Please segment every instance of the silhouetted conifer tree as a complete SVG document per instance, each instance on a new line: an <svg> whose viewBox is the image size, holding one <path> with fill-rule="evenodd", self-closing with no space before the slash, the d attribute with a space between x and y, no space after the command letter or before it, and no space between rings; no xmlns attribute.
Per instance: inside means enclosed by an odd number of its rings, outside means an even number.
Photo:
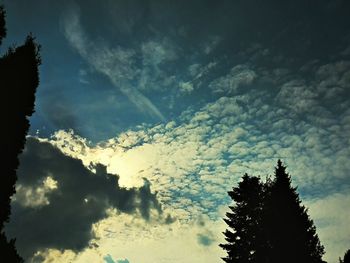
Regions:
<svg viewBox="0 0 350 263"><path fill-rule="evenodd" d="M220 244L220 247L227 251L227 257L222 259L226 262L235 262L239 263L248 262L264 263L264 252L266 244L263 234L261 225L262 221L262 211L264 196L264 187L259 178L255 177L251 177L245 174L242 181L228 193L231 198L234 202L234 205L229 207L232 211L226 213L227 218L223 219L229 227L224 233L227 244Z"/></svg>
<svg viewBox="0 0 350 263"><path fill-rule="evenodd" d="M291 185L291 180L289 175L286 171L286 167L282 165L282 163L279 159L275 171L275 177L268 187L264 209L264 228L266 233L266 237L269 243L269 248L265 251L267 252L268 262L275 263L297 263L318 263L322 262L322 256L324 253L324 249L320 242L316 233L316 229L312 221L307 214L307 209L302 205L297 192Z"/></svg>
<svg viewBox="0 0 350 263"><path fill-rule="evenodd" d="M345 254L343 259L339 259L339 262L342 263L350 263L350 249L348 250L347 250Z"/></svg>
<svg viewBox="0 0 350 263"><path fill-rule="evenodd" d="M227 218L225 220L229 227L224 233L227 244L219 244L223 249L227 251L228 256L222 259L226 262L231 263L251 262L262 263L323 263L322 256L324 253L324 249L320 242L316 233L316 229L312 221L307 214L307 209L302 205L295 188L291 187L291 181L290 177L286 172L286 168L279 159L275 172L275 177L271 180L261 183L257 177L249 177L246 173L243 177L243 181L236 187L228 193L234 202L234 206L230 206L231 211L226 214Z"/></svg>
<svg viewBox="0 0 350 263"><path fill-rule="evenodd" d="M18 156L22 151L24 147L27 133L29 128L29 121L27 117L32 115L34 111L34 102L36 89L39 83L38 72L38 65L40 64L39 47L35 42L33 37L30 34L23 45L15 48L10 48L6 54L0 58L0 89L1 96L0 111L3 124L0 130L0 142L2 153L2 170L0 180L0 262L24 262L17 253L14 244L14 240L7 241L4 231L4 225L9 219L11 211L10 207L11 197L15 192L15 185L17 178L16 171L19 164ZM6 35L5 23L5 13L2 7L0 9L0 40Z"/></svg>

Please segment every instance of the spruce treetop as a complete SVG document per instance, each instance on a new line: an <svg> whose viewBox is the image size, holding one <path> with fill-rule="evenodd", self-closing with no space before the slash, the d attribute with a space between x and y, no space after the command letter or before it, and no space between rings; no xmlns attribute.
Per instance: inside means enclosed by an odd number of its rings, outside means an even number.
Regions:
<svg viewBox="0 0 350 263"><path fill-rule="evenodd" d="M223 258L224 262L234 263L323 263L322 256L324 253L324 249L320 242L316 233L316 229L312 221L307 214L307 209L302 205L296 188L291 186L291 177L286 171L286 167L278 160L273 179L269 179L264 183L260 182L260 178L256 177L252 177L246 174L242 176L242 181L228 193L234 203L230 208L231 212L227 212L225 220L229 228L224 233L227 243L219 245L227 252L227 257Z"/></svg>

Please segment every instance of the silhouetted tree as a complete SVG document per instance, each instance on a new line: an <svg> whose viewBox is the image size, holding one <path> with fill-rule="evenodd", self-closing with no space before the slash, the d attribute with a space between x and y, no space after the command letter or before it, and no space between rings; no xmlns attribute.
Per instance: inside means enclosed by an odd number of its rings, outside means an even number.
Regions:
<svg viewBox="0 0 350 263"><path fill-rule="evenodd" d="M274 178L263 183L256 177L249 177L246 173L243 177L243 181L236 187L228 193L235 203L234 206L230 206L231 211L226 214L227 218L224 219L230 228L224 232L227 244L219 244L223 249L227 251L228 255L223 260L229 263L243 262L276 263L323 263L322 256L324 253L324 249L320 242L316 233L316 229L312 221L307 214L307 209L302 205L295 188L291 187L291 179L281 161L278 160Z"/></svg>
<svg viewBox="0 0 350 263"><path fill-rule="evenodd" d="M339 262L342 263L350 263L350 249L348 250L347 250L345 254L343 259L339 259Z"/></svg>
<svg viewBox="0 0 350 263"><path fill-rule="evenodd" d="M226 213L227 218L223 219L229 227L224 233L227 244L220 244L220 247L227 251L227 257L222 259L226 262L257 262L264 263L264 251L266 248L266 243L263 235L261 223L262 223L262 211L264 196L264 187L259 178L255 177L251 177L245 174L242 181L228 193L231 198L235 203L234 206L229 207L231 211Z"/></svg>
<svg viewBox="0 0 350 263"><path fill-rule="evenodd" d="M7 260L4 262L24 262L18 255L14 245L14 240L7 241L4 231L4 224L8 222L11 211L11 197L15 192L15 185L17 178L16 171L19 164L18 156L23 150L29 126L29 121L27 117L32 115L34 111L35 92L39 83L38 70L38 65L40 64L39 47L35 42L33 37L30 34L23 45L15 48L10 48L4 56L0 58L0 79L1 95L0 112L3 123L0 133L0 142L2 153L2 170L0 180L0 261ZM2 6L0 9L0 44L2 38L6 35L5 22L5 13Z"/></svg>
<svg viewBox="0 0 350 263"><path fill-rule="evenodd" d="M282 262L287 263L291 262L306 263L318 263L322 262L322 256L324 253L324 249L320 242L316 233L316 229L312 221L307 214L307 209L302 205L295 187L291 187L291 180L289 175L286 171L286 167L282 165L282 163L279 159L275 171L275 176L272 182L269 184L264 207L264 226L267 239L269 243L269 248L265 251L267 252L268 262L274 263L278 263Z"/></svg>

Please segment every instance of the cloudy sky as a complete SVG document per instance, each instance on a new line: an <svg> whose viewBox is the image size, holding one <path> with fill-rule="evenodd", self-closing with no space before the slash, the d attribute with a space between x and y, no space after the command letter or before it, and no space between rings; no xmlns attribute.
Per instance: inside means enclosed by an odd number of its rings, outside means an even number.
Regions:
<svg viewBox="0 0 350 263"><path fill-rule="evenodd" d="M222 219L230 202L226 192L237 183L245 172L265 178L272 173L278 157L285 162L304 203L308 208L326 252L324 259L333 263L350 247L350 230L348 226L350 198L350 38L349 0L267 0L207 1L107 0L103 1L81 0L48 1L2 0L6 8L8 36L1 48L22 43L28 32L33 32L41 46L42 64L36 102L36 111L31 120L30 136L21 158L16 195L13 199L11 221L6 230L9 236L16 237L18 250L30 262L185 263L219 263L225 254L217 245L224 240L222 233L226 227Z"/></svg>

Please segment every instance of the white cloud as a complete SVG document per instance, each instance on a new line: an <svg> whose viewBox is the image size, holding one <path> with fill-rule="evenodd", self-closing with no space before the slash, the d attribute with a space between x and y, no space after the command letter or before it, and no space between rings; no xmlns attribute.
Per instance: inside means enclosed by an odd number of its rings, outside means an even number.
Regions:
<svg viewBox="0 0 350 263"><path fill-rule="evenodd" d="M214 91L212 92L217 93L232 94L236 92L238 87L242 85L246 85L250 84L255 80L257 76L255 72L245 65L238 65L234 67L233 67L227 75L219 78L213 81L209 84L209 87Z"/></svg>
<svg viewBox="0 0 350 263"><path fill-rule="evenodd" d="M341 258L349 248L350 244L350 229L348 226L348 221L350 217L350 210L348 209L350 202L350 194L347 192L341 192L332 194L320 199L308 200L306 203L309 209L309 213L319 227L317 229L320 237L325 247L326 252L325 257L326 261L330 263L337 263L340 256Z"/></svg>
<svg viewBox="0 0 350 263"><path fill-rule="evenodd" d="M140 234L139 228L113 227L124 230L112 237L101 236L96 242L101 246L98 250L89 250L81 255L82 262L91 253L111 254L115 258L127 257L131 262L139 262L137 257L133 258L128 241L138 245L142 254L148 255L150 248L165 252L157 258L154 252L150 258L155 262L172 262L165 256L171 254L167 247L174 247L185 250L182 258L178 258L177 262L186 262L186 251L204 256L203 262L221 262L218 255L223 252L217 245L225 226L221 224L219 228L217 223L223 215L218 212L217 207L226 207L229 201L226 192L237 183L244 173L264 176L271 174L278 158L286 162L294 182L304 194L308 191L319 198L306 202L310 207L310 214L315 220L322 243L325 243L328 253L326 257L330 259L347 245L348 240L330 235L333 220L341 229L346 223L346 217L335 212L336 219L329 217L321 211L322 204L329 204L329 212L331 207L343 205L348 198L346 194L336 201L330 193L338 192L342 182L346 190L349 186L350 156L350 141L347 135L350 124L350 111L343 111L337 122L333 121L333 125L320 125L314 122L317 111L307 111L308 118L301 120L295 117L295 111L290 110L292 106L289 101L272 104L265 97L263 91L234 97L223 97L212 103L206 105L196 112L186 110L178 120L152 127L144 126L121 133L115 138L94 145L71 132L58 131L49 141L67 154L82 159L86 167L92 162L99 162L108 166L108 172L120 174L120 185L128 187L141 185L143 176L151 182L152 191L157 191L159 199L165 211L171 211L171 215L175 217L177 226L144 225L133 221L131 225L145 228L146 234ZM314 101L313 93L309 96L302 83L290 82L283 86L280 95L284 92L295 92L284 95L286 99L306 93L305 98ZM192 227L201 215L207 216L208 230L201 232ZM199 236L204 243L213 240L209 250L202 250L202 246L197 246ZM123 222L122 218L118 219L111 216L111 220ZM112 254L118 248L124 252ZM282 108L279 103L283 103L288 106ZM130 241L121 238L124 234ZM328 226L322 225L327 220ZM144 236L151 237L144 241ZM338 245L338 250L332 249ZM298 105L299 110L304 109Z"/></svg>
<svg viewBox="0 0 350 263"><path fill-rule="evenodd" d="M164 38L162 42L158 42L154 41L153 40L142 43L141 48L141 49L143 56L143 64L146 65L158 65L163 62L165 61L174 60L177 56L172 46L169 41L170 40L165 39Z"/></svg>
<svg viewBox="0 0 350 263"><path fill-rule="evenodd" d="M61 132L56 134L54 143L58 145L66 145L62 150L82 159L87 166L91 162L101 162L109 167L110 172L120 174L120 184L130 187L134 184L139 185L142 181L142 176L150 179L155 190L160 191L160 197L168 198L166 187L170 182L174 183L173 191L185 192L189 189L182 189L186 182L196 184L202 187L208 184L215 186L214 180L231 180L233 174L236 179L242 175L243 171L264 175L269 174L277 159L281 158L286 161L294 176L294 181L302 187L307 187L315 183L323 183L324 187L333 188L335 179L346 179L350 166L345 160L350 157L349 140L343 136L344 130L342 125L324 128L316 127L309 123L293 120L293 115L286 110L277 110L272 106L264 105L257 94L255 99L244 96L232 98L221 98L215 102L207 105L201 110L185 118L181 124L172 122L167 125L163 125L122 133L118 137L90 147L81 139L77 139L74 135ZM226 189L217 185L215 190L224 197ZM205 180L200 180L196 175L207 170ZM257 105L247 113L244 105L253 105ZM204 193L198 189L197 194Z"/></svg>
<svg viewBox="0 0 350 263"><path fill-rule="evenodd" d="M205 65L197 64L199 63L191 64L188 68L188 70L190 75L193 79L194 80L198 80L203 77L208 75L208 74L211 70L217 66L218 62L216 62L212 61Z"/></svg>
<svg viewBox="0 0 350 263"><path fill-rule="evenodd" d="M107 76L115 87L119 88L122 93L142 112L146 112L152 116L161 120L166 120L162 114L152 102L139 91L130 85L130 80L134 79L138 71L134 64L134 62L136 51L132 49L119 46L112 48L108 47L106 44L93 42L88 39L80 23L79 10L72 7L65 15L63 18L63 24L64 34L68 41L89 64L97 71Z"/></svg>
<svg viewBox="0 0 350 263"><path fill-rule="evenodd" d="M311 89L305 85L302 81L293 80L284 84L281 88L276 98L276 99L280 104L285 106L289 108L298 113L303 113L314 110L314 109L317 104L317 98L318 96L314 89Z"/></svg>
<svg viewBox="0 0 350 263"><path fill-rule="evenodd" d="M192 92L194 89L194 88L191 82L180 82L179 86L180 88L180 92L184 93L188 93L188 94Z"/></svg>
<svg viewBox="0 0 350 263"><path fill-rule="evenodd" d="M19 203L20 205L28 207L38 207L43 206L51 204L46 196L46 195L51 192L57 189L58 187L58 182L54 180L51 176L47 176L40 184L34 187L20 185L19 183L16 187L16 194L13 198L14 201Z"/></svg>
<svg viewBox="0 0 350 263"><path fill-rule="evenodd" d="M138 78L138 84L137 88L143 91L149 92L150 91L163 91L168 88L176 84L176 76L170 74L164 70L164 66L168 63L172 62L178 58L175 46L171 42L168 38L164 37L165 38L154 40L148 40L140 44L140 57L142 60L142 67L138 69L139 73Z"/></svg>
<svg viewBox="0 0 350 263"><path fill-rule="evenodd" d="M69 250L61 251L51 249L37 253L45 257L45 262L68 262L73 261L77 263L84 262L101 262L106 255L110 255L113 259L122 258L126 258L131 262L135 262L152 263L157 262L161 263L178 262L188 263L217 262L221 262L220 257L224 256L223 251L217 249L219 243L224 242L223 237L217 237L212 234L219 232L224 226L223 220L212 222L204 216L185 224L178 222L168 225L162 225L155 223L150 223L146 224L141 220L128 215L116 214L112 211L110 217L94 225L94 231L96 235L96 239L91 241L91 246L83 252L76 254ZM207 244L201 243L197 236L209 239ZM181 251L181 253L174 253L174 251ZM135 246L138 250L135 254Z"/></svg>
<svg viewBox="0 0 350 263"><path fill-rule="evenodd" d="M349 108L348 91L350 87L350 61L339 61L323 65L316 62L311 62L312 66L311 73L308 64L303 67L304 69L311 77L307 80L301 79L291 75L289 76L289 80L283 83L286 78L273 77L276 81L277 84L282 84L275 99L280 106L286 108L294 113L304 115L304 117L315 123L322 125L332 125L334 119L338 119L339 111L345 111ZM337 111L336 115L331 111Z"/></svg>

